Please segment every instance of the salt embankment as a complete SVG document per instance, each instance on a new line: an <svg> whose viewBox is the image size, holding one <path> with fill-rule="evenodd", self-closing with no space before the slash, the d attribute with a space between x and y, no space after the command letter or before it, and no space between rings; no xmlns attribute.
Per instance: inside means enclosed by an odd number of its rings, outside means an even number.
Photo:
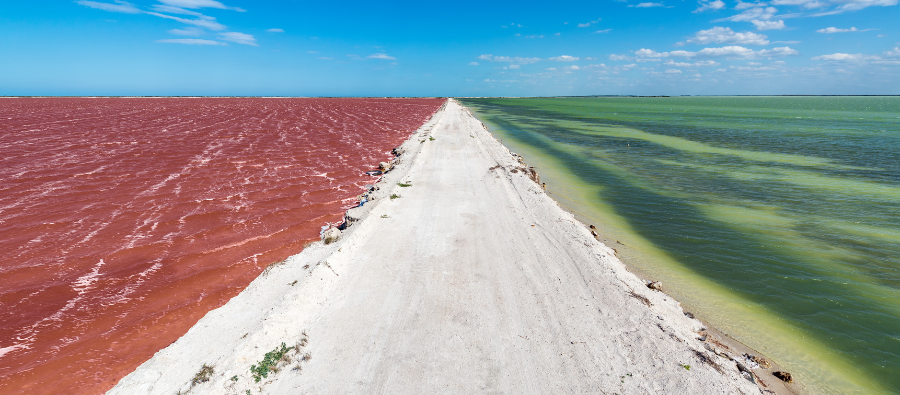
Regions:
<svg viewBox="0 0 900 395"><path fill-rule="evenodd" d="M677 302L628 271L611 250L593 237L591 231L546 195L531 173L464 108L452 100L397 150L401 154L362 207L347 212L354 221L332 243L315 243L283 264L272 267L226 305L207 314L189 332L120 381L110 394L226 393L464 393L479 391L518 393L587 393L758 394L762 392L734 357L702 340L702 323L686 316Z"/></svg>

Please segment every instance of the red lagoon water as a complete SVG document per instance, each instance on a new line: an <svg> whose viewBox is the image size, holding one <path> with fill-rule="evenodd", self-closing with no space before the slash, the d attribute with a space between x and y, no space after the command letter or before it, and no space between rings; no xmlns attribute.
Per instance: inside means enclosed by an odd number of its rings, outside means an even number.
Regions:
<svg viewBox="0 0 900 395"><path fill-rule="evenodd" d="M365 184L375 181L364 173L390 157L390 149L400 144L442 104L442 99L76 98L0 99L0 293L0 393L99 393L109 389L122 377L187 331L199 318L239 293L269 264L300 252L305 242L316 239L322 224L338 221Z"/></svg>

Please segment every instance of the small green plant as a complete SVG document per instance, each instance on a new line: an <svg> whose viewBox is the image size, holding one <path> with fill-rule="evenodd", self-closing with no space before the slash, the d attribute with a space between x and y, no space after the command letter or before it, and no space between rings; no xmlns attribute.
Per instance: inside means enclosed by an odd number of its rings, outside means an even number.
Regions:
<svg viewBox="0 0 900 395"><path fill-rule="evenodd" d="M229 379L232 380L230 381L236 382L238 381L238 377L239 376L235 375Z"/></svg>
<svg viewBox="0 0 900 395"><path fill-rule="evenodd" d="M249 389L245 391L245 394L247 395L251 395L251 391Z"/></svg>
<svg viewBox="0 0 900 395"><path fill-rule="evenodd" d="M396 194L392 194L390 197L391 201L392 200L402 197L400 195Z"/></svg>
<svg viewBox="0 0 900 395"><path fill-rule="evenodd" d="M397 183L398 186L403 187L411 187L412 185L411 181L410 183Z"/></svg>
<svg viewBox="0 0 900 395"><path fill-rule="evenodd" d="M684 364L686 365L681 365L684 369L689 370L692 368L690 367L692 366L688 365Z"/></svg>
<svg viewBox="0 0 900 395"><path fill-rule="evenodd" d="M298 281L299 280L295 280L291 283L289 283L290 286L294 286Z"/></svg>
<svg viewBox="0 0 900 395"><path fill-rule="evenodd" d="M389 216L385 214L380 216L382 217L380 218L389 218Z"/></svg>
<svg viewBox="0 0 900 395"><path fill-rule="evenodd" d="M269 372L276 373L279 371L278 364L286 360L287 353L296 347L287 347L283 341L280 346L265 354L263 360L251 366L251 372L256 383L259 383L263 378L267 378Z"/></svg>
<svg viewBox="0 0 900 395"><path fill-rule="evenodd" d="M434 141L435 139L434 137L430 136L429 137L429 141Z"/></svg>
<svg viewBox="0 0 900 395"><path fill-rule="evenodd" d="M214 367L204 364L191 380L191 387L192 387L198 384L208 382L210 378L214 372Z"/></svg>

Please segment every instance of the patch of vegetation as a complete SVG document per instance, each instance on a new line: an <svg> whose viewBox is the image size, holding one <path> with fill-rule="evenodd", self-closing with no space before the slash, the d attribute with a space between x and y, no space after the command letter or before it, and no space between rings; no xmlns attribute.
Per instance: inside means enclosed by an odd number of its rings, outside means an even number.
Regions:
<svg viewBox="0 0 900 395"><path fill-rule="evenodd" d="M239 376L235 375L229 379L232 380L230 381L236 382L238 381L238 377Z"/></svg>
<svg viewBox="0 0 900 395"><path fill-rule="evenodd" d="M287 263L287 259L271 263L265 268L263 272L264 274L268 274L271 270L278 266L281 266Z"/></svg>
<svg viewBox="0 0 900 395"><path fill-rule="evenodd" d="M381 218L388 218L390 217L386 214L382 215L381 214Z"/></svg>
<svg viewBox="0 0 900 395"><path fill-rule="evenodd" d="M429 137L429 141L434 141L435 139L434 137L430 136Z"/></svg>
<svg viewBox="0 0 900 395"><path fill-rule="evenodd" d="M392 200L402 197L401 196L396 194L392 194L390 197L391 201Z"/></svg>
<svg viewBox="0 0 900 395"><path fill-rule="evenodd" d="M298 281L299 280L295 280L291 283L289 283L290 286L294 286Z"/></svg>
<svg viewBox="0 0 900 395"><path fill-rule="evenodd" d="M689 370L692 368L690 367L692 366L688 365L684 364L686 365L681 365L684 369Z"/></svg>
<svg viewBox="0 0 900 395"><path fill-rule="evenodd" d="M206 364L203 364L200 370L194 376L191 381L191 386L192 388L198 384L208 382L214 372L214 368Z"/></svg>
<svg viewBox="0 0 900 395"><path fill-rule="evenodd" d="M412 186L411 182L409 183L397 183L398 186L403 187L410 187Z"/></svg>
<svg viewBox="0 0 900 395"><path fill-rule="evenodd" d="M269 373L276 373L280 370L278 365L284 362L289 362L287 356L288 352L295 349L295 347L287 347L283 341L280 346L265 354L263 360L251 366L251 372L256 383L268 377Z"/></svg>

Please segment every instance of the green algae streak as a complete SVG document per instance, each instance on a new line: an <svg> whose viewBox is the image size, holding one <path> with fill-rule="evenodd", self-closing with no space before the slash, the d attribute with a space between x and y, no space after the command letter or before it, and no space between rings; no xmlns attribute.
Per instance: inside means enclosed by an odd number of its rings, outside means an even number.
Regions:
<svg viewBox="0 0 900 395"><path fill-rule="evenodd" d="M586 221L597 225L607 242L641 276L662 281L669 293L717 328L775 360L814 393L900 393L900 247L900 97L681 97L677 98L605 98L461 99L498 138L538 169L552 196Z"/></svg>

